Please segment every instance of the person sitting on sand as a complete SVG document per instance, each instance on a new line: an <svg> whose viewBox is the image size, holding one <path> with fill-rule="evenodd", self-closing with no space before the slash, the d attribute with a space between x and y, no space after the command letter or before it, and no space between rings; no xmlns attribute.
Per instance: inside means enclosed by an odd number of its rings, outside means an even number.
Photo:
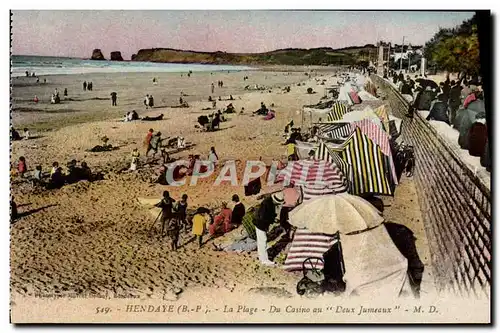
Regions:
<svg viewBox="0 0 500 333"><path fill-rule="evenodd" d="M211 102L213 101L212 97L210 96L209 95L208 101Z"/></svg>
<svg viewBox="0 0 500 333"><path fill-rule="evenodd" d="M24 175L27 171L27 166L26 161L24 156L21 156L19 159L18 166L17 171L18 169L18 175L22 178L24 178Z"/></svg>
<svg viewBox="0 0 500 333"><path fill-rule="evenodd" d="M85 180L92 181L92 174L91 170L88 166L86 162L82 161L80 165L80 178L81 180Z"/></svg>
<svg viewBox="0 0 500 333"><path fill-rule="evenodd" d="M56 171L59 166L58 162L53 162L52 167L50 174L51 177Z"/></svg>
<svg viewBox="0 0 500 333"><path fill-rule="evenodd" d="M139 159L140 154L137 148L134 148L133 152L131 153L132 161L131 159L130 171L134 171L137 170L137 167Z"/></svg>
<svg viewBox="0 0 500 333"><path fill-rule="evenodd" d="M236 112L234 107L231 102L229 105L227 105L225 112L226 113L234 113Z"/></svg>
<svg viewBox="0 0 500 333"><path fill-rule="evenodd" d="M62 168L58 167L57 167L53 173L52 172L48 186L48 188L54 189L52 188L59 188L63 186L64 184L64 176L62 172Z"/></svg>
<svg viewBox="0 0 500 333"><path fill-rule="evenodd" d="M35 167L35 171L33 173L32 185L36 187L37 186L41 186L43 185L42 172L42 166L40 165L38 165Z"/></svg>
<svg viewBox="0 0 500 333"><path fill-rule="evenodd" d="M147 94L143 102L146 108L147 110L149 106L149 94Z"/></svg>
<svg viewBox="0 0 500 333"><path fill-rule="evenodd" d="M55 96L53 93L51 96L51 104L56 104L56 101Z"/></svg>
<svg viewBox="0 0 500 333"><path fill-rule="evenodd" d="M131 120L138 120L139 118L139 117L136 111L134 109L131 113Z"/></svg>
<svg viewBox="0 0 500 333"><path fill-rule="evenodd" d="M38 99L37 95L35 95L33 101L35 102L33 103L38 103L39 101L39 97Z"/></svg>
<svg viewBox="0 0 500 333"><path fill-rule="evenodd" d="M231 225L234 226L238 226L241 224L246 211L245 208L244 204L240 201L239 196L235 193L232 197L232 201L234 205L231 216Z"/></svg>
<svg viewBox="0 0 500 333"><path fill-rule="evenodd" d="M30 133L28 129L29 128L24 128L24 138L25 140L29 140L30 138Z"/></svg>
<svg viewBox="0 0 500 333"><path fill-rule="evenodd" d="M202 242L203 235L208 221L209 221L209 217L207 215L206 211L200 207L199 207L195 213L192 220L192 233L196 238L197 239L199 248L201 248L203 243Z"/></svg>
<svg viewBox="0 0 500 333"><path fill-rule="evenodd" d="M151 149L151 138L152 140L154 130L153 129L149 129L149 130L146 137L144 141L145 149L146 147L146 152L145 156L147 157L148 154Z"/></svg>
<svg viewBox="0 0 500 333"><path fill-rule="evenodd" d="M212 108L215 109L217 104L216 101L213 101L212 104Z"/></svg>
<svg viewBox="0 0 500 333"><path fill-rule="evenodd" d="M187 210L188 204L187 202L188 198L187 194L183 194L180 201L176 202L174 206L174 212L178 221L178 224L180 228L180 230L187 229Z"/></svg>
<svg viewBox="0 0 500 333"><path fill-rule="evenodd" d="M77 169L77 161L75 160L73 160L67 163L67 170L66 181L69 185L70 184L77 182L79 179L79 173Z"/></svg>
<svg viewBox="0 0 500 333"><path fill-rule="evenodd" d="M124 116L123 122L128 122L130 118L130 112L126 112L128 113Z"/></svg>
<svg viewBox="0 0 500 333"><path fill-rule="evenodd" d="M231 94L229 100L234 100L233 96Z"/></svg>
<svg viewBox="0 0 500 333"><path fill-rule="evenodd" d="M209 233L212 238L219 234L223 234L229 232L231 229L231 222L232 210L227 207L227 203L223 202L221 206L221 210L219 214L215 217L213 222L209 228Z"/></svg>
<svg viewBox="0 0 500 333"><path fill-rule="evenodd" d="M179 99L179 103L182 107L184 101L183 100L181 96Z"/></svg>
<svg viewBox="0 0 500 333"><path fill-rule="evenodd" d="M219 96L218 100L221 101L222 101L221 96Z"/></svg>
<svg viewBox="0 0 500 333"><path fill-rule="evenodd" d="M20 140L22 139L21 136L18 131L16 131L12 126L11 131L11 140L16 141L16 140Z"/></svg>

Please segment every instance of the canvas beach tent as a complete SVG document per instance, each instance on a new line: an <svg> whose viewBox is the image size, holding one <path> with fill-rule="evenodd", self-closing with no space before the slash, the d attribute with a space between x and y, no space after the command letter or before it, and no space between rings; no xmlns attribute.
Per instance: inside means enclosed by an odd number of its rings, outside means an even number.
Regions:
<svg viewBox="0 0 500 333"><path fill-rule="evenodd" d="M348 182L341 170L334 164L324 160L300 160L298 161L290 161L284 169L280 170L276 177L276 182L280 184L282 181L285 186L288 181L291 185L302 187L304 202L319 196L331 194L347 192L348 188Z"/></svg>
<svg viewBox="0 0 500 333"><path fill-rule="evenodd" d="M352 122L361 120L366 119L370 119L375 122L378 126L383 127L382 121L381 121L379 117L374 111L374 110L369 107L368 107L360 111L353 111L348 113L343 116L342 120Z"/></svg>
<svg viewBox="0 0 500 333"><path fill-rule="evenodd" d="M375 299L394 299L398 297L402 291L410 291L410 285L407 273L408 271L408 261L401 253L395 245L385 227L381 225L370 230L352 235L342 235L341 240L343 256L345 268L344 280L346 284L345 296L353 295Z"/></svg>
<svg viewBox="0 0 500 333"><path fill-rule="evenodd" d="M395 186L394 180L391 175L390 166L380 147L364 134L358 126L347 140L345 140L343 144L327 147L326 151L331 157L323 155L323 158L333 159L337 160L341 159L345 162L339 165L343 172L347 172L351 184L350 193L357 195L368 193L386 195L393 195ZM350 166L348 170L343 169L346 164Z"/></svg>
<svg viewBox="0 0 500 333"><path fill-rule="evenodd" d="M349 112L349 106L342 102L341 102L336 101L332 106L331 110L328 114L327 117L327 121L329 122L339 120L341 120L344 115L345 114Z"/></svg>

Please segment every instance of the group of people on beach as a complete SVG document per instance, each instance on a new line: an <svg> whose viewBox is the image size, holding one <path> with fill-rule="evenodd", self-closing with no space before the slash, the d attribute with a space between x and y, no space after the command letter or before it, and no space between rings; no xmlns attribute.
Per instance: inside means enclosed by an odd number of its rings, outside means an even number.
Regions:
<svg viewBox="0 0 500 333"><path fill-rule="evenodd" d="M83 83L83 90L85 91L89 90L87 91L92 91L93 89L93 84L92 82L88 82L88 84L85 80Z"/></svg>
<svg viewBox="0 0 500 333"><path fill-rule="evenodd" d="M155 107L154 106L154 99L152 95L147 94L143 102L146 108L146 109Z"/></svg>
<svg viewBox="0 0 500 333"><path fill-rule="evenodd" d="M18 161L17 168L17 175L22 179L26 179L31 182L32 185L37 188L42 188L51 189L60 188L66 184L71 184L82 180L86 180L90 181L94 179L91 171L86 162L82 161L78 167L75 158L66 164L67 169L65 173L61 167L60 167L58 162L53 162L51 171L50 171L48 183L45 181L42 167L41 165L37 165L32 173L28 175L28 168L25 156L21 156Z"/></svg>
<svg viewBox="0 0 500 333"><path fill-rule="evenodd" d="M233 209L230 209L227 202L222 202L220 212L213 218L210 210L201 206L193 213L191 229L192 234L197 241L199 249L203 246L203 238L204 234L208 233L211 239L224 234L228 232L242 224L245 213L245 207L240 200L238 194L232 195ZM173 252L178 250L180 234L183 231L188 231L189 225L187 218L188 197L187 194L183 194L180 201L176 202L170 195L169 191L164 191L162 199L154 206L162 209L158 217L161 223L161 235L164 236L164 231L170 240Z"/></svg>

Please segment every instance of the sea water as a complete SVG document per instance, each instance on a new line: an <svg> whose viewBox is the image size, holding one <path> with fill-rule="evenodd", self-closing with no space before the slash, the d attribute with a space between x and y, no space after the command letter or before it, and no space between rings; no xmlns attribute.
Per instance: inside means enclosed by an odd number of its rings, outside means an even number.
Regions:
<svg viewBox="0 0 500 333"><path fill-rule="evenodd" d="M157 72L186 73L190 71L197 72L237 71L252 70L253 68L245 66L221 65L185 64L143 62L121 61L101 61L84 59L40 56L27 56L13 55L11 58L11 72L13 77L25 76L27 70L30 74L34 72L37 76L50 75L73 74L100 73L145 72Z"/></svg>

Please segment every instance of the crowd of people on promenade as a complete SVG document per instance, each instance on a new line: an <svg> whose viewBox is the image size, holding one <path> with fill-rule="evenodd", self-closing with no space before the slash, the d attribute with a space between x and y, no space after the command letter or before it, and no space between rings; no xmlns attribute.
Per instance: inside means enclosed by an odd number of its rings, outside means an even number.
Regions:
<svg viewBox="0 0 500 333"><path fill-rule="evenodd" d="M408 74L405 79L403 72L390 71L389 78L403 96L409 96L414 110L426 110L430 111L427 120L434 120L443 122L453 126L457 112L461 107L467 109L471 103L484 98L482 87L482 82L480 77L467 77L464 73L456 80L450 80L450 76L448 73L445 81L438 84L432 80L428 79L426 75L416 75L413 80Z"/></svg>

